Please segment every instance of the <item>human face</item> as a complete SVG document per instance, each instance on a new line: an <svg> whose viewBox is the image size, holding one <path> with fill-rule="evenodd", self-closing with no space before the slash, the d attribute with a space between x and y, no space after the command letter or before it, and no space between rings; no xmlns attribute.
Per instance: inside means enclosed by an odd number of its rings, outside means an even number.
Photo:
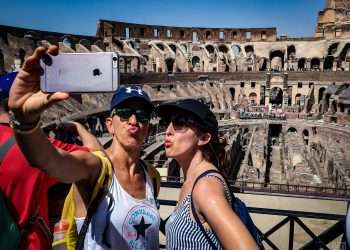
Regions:
<svg viewBox="0 0 350 250"><path fill-rule="evenodd" d="M111 117L107 119L106 124L109 131L118 142L122 145L127 148L133 149L139 149L144 141L148 134L150 113L147 110L146 104L142 101L137 99L129 99L116 107L112 112Z"/></svg>
<svg viewBox="0 0 350 250"><path fill-rule="evenodd" d="M165 138L165 142L164 144L167 157L175 159L179 161L186 160L193 157L194 153L198 150L201 143L201 133L196 124L195 120L188 115L183 113L177 113L161 123L166 126Z"/></svg>

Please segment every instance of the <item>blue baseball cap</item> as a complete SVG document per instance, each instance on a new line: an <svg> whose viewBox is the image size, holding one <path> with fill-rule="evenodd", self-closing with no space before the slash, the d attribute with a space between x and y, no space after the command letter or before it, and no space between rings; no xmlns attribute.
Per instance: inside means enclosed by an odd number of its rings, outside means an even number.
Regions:
<svg viewBox="0 0 350 250"><path fill-rule="evenodd" d="M10 89L14 80L16 77L18 72L11 72L11 73L1 76L0 77L0 100L7 98L8 98Z"/></svg>
<svg viewBox="0 0 350 250"><path fill-rule="evenodd" d="M111 110L125 101L131 99L138 99L142 100L146 104L149 109L150 113L154 110L154 106L152 103L150 98L147 93L140 88L140 87L132 85L128 85L130 86L121 87L117 89L112 98L111 103L110 110Z"/></svg>

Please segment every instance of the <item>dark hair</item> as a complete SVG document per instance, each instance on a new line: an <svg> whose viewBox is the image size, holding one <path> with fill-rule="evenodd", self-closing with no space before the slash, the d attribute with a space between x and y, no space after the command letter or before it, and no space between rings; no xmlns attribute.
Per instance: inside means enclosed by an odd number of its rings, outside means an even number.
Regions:
<svg viewBox="0 0 350 250"><path fill-rule="evenodd" d="M205 159L212 163L214 165L219 169L223 169L225 162L225 157L226 153L225 148L227 144L227 143L226 139L212 138L209 142L209 143L203 146L201 150Z"/></svg>
<svg viewBox="0 0 350 250"><path fill-rule="evenodd" d="M0 102L0 112L3 113L9 113L8 98L4 98L6 99L1 99Z"/></svg>

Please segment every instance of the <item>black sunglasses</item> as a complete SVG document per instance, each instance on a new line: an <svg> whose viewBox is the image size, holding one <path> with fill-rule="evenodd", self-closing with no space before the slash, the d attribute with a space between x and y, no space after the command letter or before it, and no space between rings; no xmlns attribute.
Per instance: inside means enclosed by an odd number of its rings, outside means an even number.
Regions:
<svg viewBox="0 0 350 250"><path fill-rule="evenodd" d="M159 122L159 125L165 128L166 129L172 122L172 125L175 131L180 132L185 132L189 127L193 127L200 128L202 127L193 119L187 116L182 115L178 115L178 116L166 118L162 118Z"/></svg>
<svg viewBox="0 0 350 250"><path fill-rule="evenodd" d="M141 122L147 122L150 120L151 114L151 113L141 108L114 108L111 113L111 117L113 117L115 115L119 116L121 119L122 120L128 120L133 114L135 115L137 120Z"/></svg>

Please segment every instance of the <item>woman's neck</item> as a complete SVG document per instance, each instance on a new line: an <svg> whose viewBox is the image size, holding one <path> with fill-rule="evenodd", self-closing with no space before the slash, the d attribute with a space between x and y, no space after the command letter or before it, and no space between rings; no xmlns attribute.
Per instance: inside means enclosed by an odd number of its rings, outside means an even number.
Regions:
<svg viewBox="0 0 350 250"><path fill-rule="evenodd" d="M140 150L138 149L129 150L122 146L118 141L114 139L111 145L106 151L111 160L113 164L113 167L116 171L117 169L130 172L130 174L134 174L137 168L140 157Z"/></svg>
<svg viewBox="0 0 350 250"><path fill-rule="evenodd" d="M188 178L195 178L196 176L197 170L198 172L199 167L206 163L208 163L206 159L204 157L201 151L198 151L193 154L193 157L190 157L186 159L178 160L178 162L180 165L184 173L185 180Z"/></svg>

